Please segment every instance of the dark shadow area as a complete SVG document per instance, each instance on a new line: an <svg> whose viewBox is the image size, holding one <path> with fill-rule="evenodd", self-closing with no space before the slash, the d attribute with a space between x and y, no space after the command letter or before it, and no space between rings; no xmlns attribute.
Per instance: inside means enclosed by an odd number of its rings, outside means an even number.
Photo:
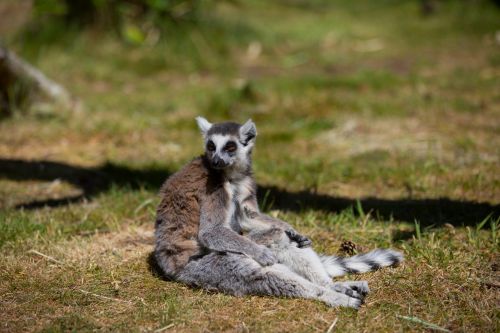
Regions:
<svg viewBox="0 0 500 333"><path fill-rule="evenodd" d="M154 252L150 252L147 258L148 269L152 275L165 281L171 281L173 280L165 275L160 267L154 254Z"/></svg>
<svg viewBox="0 0 500 333"><path fill-rule="evenodd" d="M468 225L474 225L481 221L490 214L495 218L500 216L500 205L470 201L453 200L448 198L424 199L382 199L369 197L358 199L366 213L372 211L374 215L386 219L393 218L398 221L405 221L411 223L418 221L424 226L434 225L438 226L447 223L457 226ZM320 194L305 191L291 192L272 186L268 187L264 186L259 188L259 199L269 192L268 201L273 203L273 207L283 210L296 211L308 209L327 211L340 211L349 207L357 206L357 199L353 199Z"/></svg>
<svg viewBox="0 0 500 333"><path fill-rule="evenodd" d="M392 235L391 237L394 242L402 241L405 241L411 239L417 233L413 230L395 230L391 233Z"/></svg>
<svg viewBox="0 0 500 333"><path fill-rule="evenodd" d="M135 169L110 163L95 168L86 168L58 162L42 161L31 161L11 159L0 159L0 178L23 181L32 180L52 181L58 179L69 183L82 189L83 193L78 196L29 202L21 204L15 208L34 209L47 206L52 207L64 205L85 199L90 200L97 194L108 191L112 186L134 189L143 188L157 191L166 178L171 174L170 170L161 168ZM500 205L470 201L453 200L448 198L428 199L398 199L360 198L359 200L365 212L371 211L383 219L393 218L398 221L404 221L412 223L416 220L423 226L433 225L438 226L447 223L457 226L477 224L490 214L495 218L500 217ZM356 205L356 199L319 194L306 191L292 192L273 186L259 186L259 198L267 197L267 201L273 203L273 208L286 211L319 210L330 212L337 212Z"/></svg>
<svg viewBox="0 0 500 333"><path fill-rule="evenodd" d="M0 158L0 178L22 181L30 180L51 181L58 179L69 183L81 189L83 193L80 195L57 199L51 199L29 202L18 205L16 208L34 209L47 206L51 207L55 207L79 201L85 199L89 200L100 193L108 191L113 186L134 189L144 188L149 189L158 189L166 178L170 175L169 170L157 168L143 169L134 169L110 163L94 168L86 168L58 162L44 161L33 160L33 161Z"/></svg>

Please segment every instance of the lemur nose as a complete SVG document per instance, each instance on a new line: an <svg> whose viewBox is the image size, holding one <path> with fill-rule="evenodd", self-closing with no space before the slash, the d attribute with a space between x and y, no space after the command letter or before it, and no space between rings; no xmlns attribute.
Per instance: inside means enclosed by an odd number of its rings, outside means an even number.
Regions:
<svg viewBox="0 0 500 333"><path fill-rule="evenodd" d="M217 167L222 166L224 161L220 158L218 156L214 156L213 161L213 165Z"/></svg>

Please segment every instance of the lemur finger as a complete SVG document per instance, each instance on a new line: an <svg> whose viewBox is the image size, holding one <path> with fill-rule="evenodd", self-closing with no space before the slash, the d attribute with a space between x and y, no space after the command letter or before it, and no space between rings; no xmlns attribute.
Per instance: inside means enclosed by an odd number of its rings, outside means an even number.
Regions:
<svg viewBox="0 0 500 333"><path fill-rule="evenodd" d="M299 247L307 247L311 245L312 243L310 239L298 233L294 230L286 230L285 232L291 240L297 242Z"/></svg>

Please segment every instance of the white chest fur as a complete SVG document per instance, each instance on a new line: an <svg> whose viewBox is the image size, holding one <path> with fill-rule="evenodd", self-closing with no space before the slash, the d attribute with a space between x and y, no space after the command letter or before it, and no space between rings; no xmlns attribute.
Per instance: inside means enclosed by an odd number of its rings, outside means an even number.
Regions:
<svg viewBox="0 0 500 333"><path fill-rule="evenodd" d="M253 190L253 180L249 177L245 177L239 180L225 181L224 187L231 200L240 203L247 197L252 194Z"/></svg>
<svg viewBox="0 0 500 333"><path fill-rule="evenodd" d="M240 214L242 205L242 201L249 197L253 192L253 180L249 177L245 177L237 180L227 181L224 184L224 188L228 196L229 207L228 208L228 218L227 223L233 227L233 230L236 226L234 225L241 223L240 219L242 214Z"/></svg>

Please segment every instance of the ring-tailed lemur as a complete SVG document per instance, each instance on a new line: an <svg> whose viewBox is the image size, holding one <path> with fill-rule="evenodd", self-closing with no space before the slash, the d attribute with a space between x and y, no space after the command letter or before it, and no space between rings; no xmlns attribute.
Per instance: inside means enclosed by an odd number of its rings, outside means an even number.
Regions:
<svg viewBox="0 0 500 333"><path fill-rule="evenodd" d="M162 197L157 212L155 257L164 274L168 277L190 285L235 295L257 294L307 298L320 300L331 306L359 307L369 288L365 281L333 283L330 278L350 272L364 272L402 262L402 255L395 251L378 249L367 254L346 258L319 256L310 248L311 241L300 234L287 223L259 212L256 195L256 185L252 174L251 155L257 133L254 123L250 120L242 125L230 122L213 124L198 116L197 122L204 139L205 153L188 164L166 181L160 192Z"/></svg>

